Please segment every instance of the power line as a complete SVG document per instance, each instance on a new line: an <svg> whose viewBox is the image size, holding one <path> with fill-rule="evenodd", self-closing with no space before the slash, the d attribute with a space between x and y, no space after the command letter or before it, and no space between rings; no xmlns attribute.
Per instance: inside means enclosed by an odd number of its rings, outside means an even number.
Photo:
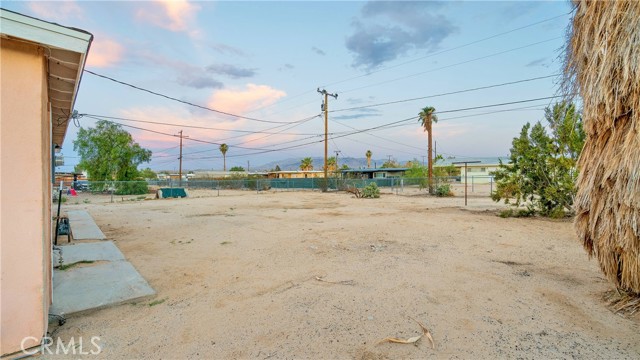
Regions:
<svg viewBox="0 0 640 360"><path fill-rule="evenodd" d="M322 87L328 87L364 77L377 73L402 66L428 58L433 57L448 52L456 50L483 42L489 40L505 35L528 28L566 16L572 13L572 11L551 17L516 28L499 33L461 45L446 49L423 56L398 64L381 68L377 70L367 72L367 73L340 80L323 85ZM292 100L314 92L314 90L310 90L301 93L273 103L269 105L259 107L248 111L250 113Z"/></svg>
<svg viewBox="0 0 640 360"><path fill-rule="evenodd" d="M448 52L456 50L492 39L514 32L547 22L570 14L571 12L566 13L542 20L537 22L496 34L490 36L482 39L477 40L461 45L452 48L444 49L440 51L423 56L398 64L386 67L376 70L368 72L367 73L343 80L325 85L326 86L330 86L356 79L368 76L372 74L406 65L414 62L439 55Z"/></svg>
<svg viewBox="0 0 640 360"><path fill-rule="evenodd" d="M234 146L240 149L248 150L255 152L240 154L228 155L227 158L250 156L261 154L293 149L316 144L325 141L322 139L275 149L257 148L253 148ZM334 134L329 138L333 141L336 139L380 129L387 129L399 125L403 126L409 124L403 124L409 121L415 121L418 116L412 116L408 118L368 128L345 133L338 135ZM510 105L564 97L560 95L555 96L530 99L486 105L433 112L439 114L468 111L471 110ZM120 125L169 136L176 137L176 135L123 124ZM218 143L191 138L184 138L187 140L210 144L221 145ZM205 159L218 158L220 157L204 157L196 159ZM298 139L290 142L301 141L305 139ZM454 119L453 118L439 120L441 121ZM478 114L469 116L477 116L483 114ZM277 144L282 145L283 143Z"/></svg>
<svg viewBox="0 0 640 360"><path fill-rule="evenodd" d="M405 126L410 124L404 124L409 121L415 121L418 116L413 116L408 118L388 123L373 127L350 132L330 137L332 141L336 139L376 130L387 129L396 126ZM559 95L557 96L545 97L508 102L486 105L435 112L433 114L439 114L459 112L492 107L496 107L530 102L564 97ZM297 148L317 144L325 140L317 140L305 143L277 149L272 149L249 153L232 155L231 157L238 157L249 156ZM484 114L477 114L439 120L451 120L458 118L483 115ZM515 109L510 109L502 111L512 111ZM212 157L206 157L200 159L207 159Z"/></svg>
<svg viewBox="0 0 640 360"><path fill-rule="evenodd" d="M554 74L550 75L531 78L497 84L490 85L466 89L430 95L426 96L407 99L391 101L382 103L360 106L348 108L332 110L329 112L335 112L348 111L360 109L367 108L382 106L394 104L421 100L438 97L469 92L470 92L511 85L554 77L558 76L560 74Z"/></svg>
<svg viewBox="0 0 640 360"><path fill-rule="evenodd" d="M266 123L274 123L287 124L291 122L275 121L253 118L235 114L214 109L209 107L196 104L183 100L147 89L119 80L113 78L105 75L102 75L86 69L83 70L83 71L98 77L106 79L122 85L128 86L137 90L145 92L187 105L220 114L253 121L261 122Z"/></svg>
<svg viewBox="0 0 640 360"><path fill-rule="evenodd" d="M79 114L79 116L86 116L94 119L98 118L141 123L153 124L166 126L179 127L208 130L232 132L236 132L250 134L278 134L281 132L273 132L250 130L242 130L218 128L172 123L132 119L128 118L107 116L103 115L85 114ZM293 123L302 123L319 116L319 114L292 122ZM298 135L302 136L309 135L311 134L291 133L281 133L284 135ZM285 125L281 125L277 127L281 127ZM290 123L284 124L289 125Z"/></svg>
<svg viewBox="0 0 640 360"><path fill-rule="evenodd" d="M348 90L340 91L343 93L347 93L367 88L385 84L413 77L440 70L461 65L476 61L482 60L488 58L519 50L530 47L562 38L563 37L555 37L550 39L549 39L514 48L507 50L471 59L457 63L446 65L441 67L428 70L401 77L388 80L377 83L371 84Z"/></svg>

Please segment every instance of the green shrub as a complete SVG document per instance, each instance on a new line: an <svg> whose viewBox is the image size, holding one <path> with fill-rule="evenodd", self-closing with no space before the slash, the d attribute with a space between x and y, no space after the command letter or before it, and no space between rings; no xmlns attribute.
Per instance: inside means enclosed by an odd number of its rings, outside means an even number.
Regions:
<svg viewBox="0 0 640 360"><path fill-rule="evenodd" d="M513 208L509 208L509 209L501 211L498 215L503 218L515 217L516 218L526 217L530 217L534 215L535 214L535 210L529 208L525 209L520 209L514 210Z"/></svg>
<svg viewBox="0 0 640 360"><path fill-rule="evenodd" d="M454 196L453 192L451 191L450 184L445 184L437 186L436 191L436 196L441 197L449 197Z"/></svg>
<svg viewBox="0 0 640 360"><path fill-rule="evenodd" d="M376 183L371 183L362 189L362 197L365 198L379 198L380 196L380 191Z"/></svg>
<svg viewBox="0 0 640 360"><path fill-rule="evenodd" d="M132 195L147 194L148 190L147 181L129 181L127 182L121 182L117 184L115 194L118 195Z"/></svg>

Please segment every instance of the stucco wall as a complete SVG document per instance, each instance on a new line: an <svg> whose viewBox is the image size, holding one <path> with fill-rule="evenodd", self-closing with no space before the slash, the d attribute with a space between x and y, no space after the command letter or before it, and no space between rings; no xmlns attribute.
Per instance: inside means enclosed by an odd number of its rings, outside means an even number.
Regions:
<svg viewBox="0 0 640 360"><path fill-rule="evenodd" d="M467 180L469 184L473 182L473 183L478 184L488 184L493 181L492 178L491 172L498 170L498 166L493 164L482 165L474 164L474 166L468 166ZM464 165L460 167L461 171L461 181L465 182L464 181L465 175L465 169Z"/></svg>
<svg viewBox="0 0 640 360"><path fill-rule="evenodd" d="M1 284L0 288L1 334L0 353L4 354L19 351L23 338L32 337L37 339L25 342L26 347L37 345L46 331L48 307L50 300L50 269L46 269L50 261L49 244L51 234L50 221L49 147L47 143L49 136L49 121L47 111L46 73L43 49L33 45L2 39L0 55L0 97L1 102L0 133L0 210Z"/></svg>

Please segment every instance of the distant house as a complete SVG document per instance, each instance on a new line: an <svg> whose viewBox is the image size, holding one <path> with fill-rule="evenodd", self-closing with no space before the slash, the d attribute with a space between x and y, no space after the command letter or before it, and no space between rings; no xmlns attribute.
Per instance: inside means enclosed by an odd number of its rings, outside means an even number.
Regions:
<svg viewBox="0 0 640 360"><path fill-rule="evenodd" d="M316 170L287 170L283 171L273 171L267 172L267 177L277 179L286 179L309 178L324 178L324 171Z"/></svg>
<svg viewBox="0 0 640 360"><path fill-rule="evenodd" d="M490 164L480 163L472 163L468 164L465 172L465 164L455 164L456 167L460 168L460 177L463 183L466 175L468 183L483 184L487 184L493 181L493 176L491 173L497 170L499 166L498 162Z"/></svg>
<svg viewBox="0 0 640 360"><path fill-rule="evenodd" d="M460 180L464 182L465 174L466 174L468 183L483 184L487 184L491 182L493 178L492 172L496 171L500 165L500 158L477 158L473 159L452 159L446 162L443 166L449 165L453 162L472 161L481 161L478 163L469 163L465 172L465 164L457 163L453 165L460 169Z"/></svg>
<svg viewBox="0 0 640 360"><path fill-rule="evenodd" d="M2 9L0 9L0 68L1 98L0 169L0 192L1 204L0 221L2 228L0 240L1 256L1 273L0 282L2 313L0 324L0 352L4 355L39 345L47 332L49 308L52 302L52 240L53 232L52 193L54 153L63 143L74 105L88 52L93 36L86 31L62 26Z"/></svg>
<svg viewBox="0 0 640 360"><path fill-rule="evenodd" d="M373 179L392 178L397 178L404 177L406 171L410 168L381 168L375 169L368 168L364 169L347 169L341 170L341 172L345 178L368 179Z"/></svg>

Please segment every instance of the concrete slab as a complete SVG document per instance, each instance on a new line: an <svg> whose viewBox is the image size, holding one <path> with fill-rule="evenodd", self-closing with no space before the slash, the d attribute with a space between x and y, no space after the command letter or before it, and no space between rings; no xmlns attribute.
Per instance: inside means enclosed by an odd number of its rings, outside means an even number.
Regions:
<svg viewBox="0 0 640 360"><path fill-rule="evenodd" d="M105 235L100 230L91 216L86 210L71 210L66 212L69 219L69 223L71 230L72 236L74 240L102 240L106 239Z"/></svg>
<svg viewBox="0 0 640 360"><path fill-rule="evenodd" d="M84 267L75 267L64 271L54 270L53 279L53 303L50 309L50 313L63 316L75 315L88 310L93 310L115 305L155 295L155 292L130 263L124 260L100 263Z"/></svg>
<svg viewBox="0 0 640 360"><path fill-rule="evenodd" d="M85 260L88 261L116 261L125 259L122 253L112 241L106 241L102 242L81 243L65 245L57 246L61 249L62 253L63 264L70 264ZM59 258L60 256L58 251L53 251L53 262L54 266L60 265Z"/></svg>

